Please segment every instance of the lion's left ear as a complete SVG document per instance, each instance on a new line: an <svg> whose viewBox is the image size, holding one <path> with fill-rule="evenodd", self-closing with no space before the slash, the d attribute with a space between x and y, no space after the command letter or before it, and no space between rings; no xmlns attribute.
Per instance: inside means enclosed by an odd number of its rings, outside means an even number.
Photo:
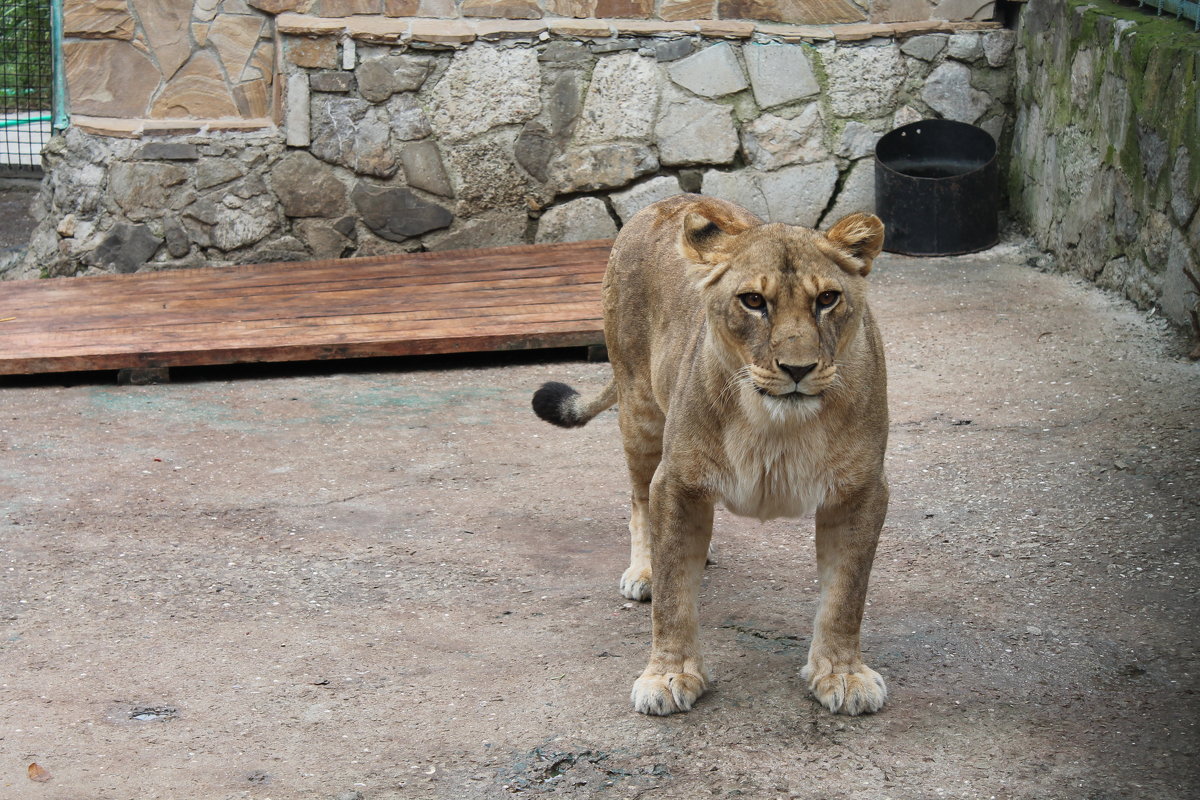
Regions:
<svg viewBox="0 0 1200 800"><path fill-rule="evenodd" d="M875 214L855 213L841 219L825 234L827 239L841 251L858 263L853 265L860 276L866 276L872 268L873 260L881 252L884 240L884 224Z"/></svg>

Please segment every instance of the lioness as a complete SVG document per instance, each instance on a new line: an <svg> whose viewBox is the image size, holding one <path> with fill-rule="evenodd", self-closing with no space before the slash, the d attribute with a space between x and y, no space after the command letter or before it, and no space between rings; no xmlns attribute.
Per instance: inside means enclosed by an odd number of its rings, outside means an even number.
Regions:
<svg viewBox="0 0 1200 800"><path fill-rule="evenodd" d="M883 225L876 216L853 213L824 233L785 224L767 224L739 206L708 197L682 194L651 205L628 222L615 241L603 286L605 335L614 375L598 397L586 400L564 383L547 383L534 394L533 408L542 419L565 428L583 425L616 401L632 488L631 561L619 584L624 597L641 600L652 597L652 650L648 665L634 684L631 697L637 712L660 715L689 710L710 684L698 643L698 592L711 536L714 502L721 501L730 512L763 520L815 513L820 602L804 677L813 696L830 710L853 715L879 710L887 697L884 679L862 662L859 633L869 575L888 500L883 461L887 435L886 378L882 343L866 301L866 277L883 244Z"/></svg>

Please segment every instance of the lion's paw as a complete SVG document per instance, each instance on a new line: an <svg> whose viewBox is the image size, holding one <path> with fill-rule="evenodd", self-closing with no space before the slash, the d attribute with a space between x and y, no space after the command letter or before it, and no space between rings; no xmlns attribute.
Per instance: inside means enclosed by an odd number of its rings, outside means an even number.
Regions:
<svg viewBox="0 0 1200 800"><path fill-rule="evenodd" d="M857 671L839 673L828 670L815 671L811 662L803 668L801 674L813 696L824 706L834 713L841 713L853 716L877 711L883 707L887 696L886 684L881 675L864 665Z"/></svg>
<svg viewBox="0 0 1200 800"><path fill-rule="evenodd" d="M673 713L689 711L697 700L707 688L707 680L701 675L685 672L661 674L644 674L635 682L631 694L631 700L636 711L644 714L665 716Z"/></svg>
<svg viewBox="0 0 1200 800"><path fill-rule="evenodd" d="M640 568L631 566L623 573L620 583L620 593L629 600L646 601L651 598L651 569L647 567Z"/></svg>

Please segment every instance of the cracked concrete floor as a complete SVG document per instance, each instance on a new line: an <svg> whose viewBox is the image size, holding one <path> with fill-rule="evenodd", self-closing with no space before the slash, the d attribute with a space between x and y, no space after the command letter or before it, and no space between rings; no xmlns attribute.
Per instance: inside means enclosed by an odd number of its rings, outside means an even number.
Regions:
<svg viewBox="0 0 1200 800"><path fill-rule="evenodd" d="M648 650L648 607L625 602L615 590L625 557L626 487L614 413L576 432L551 429L529 413L529 395L545 379L597 387L609 368L557 354L194 371L165 386L115 387L104 375L5 381L0 410L0 798L486 798L553 795L575 798L1192 798L1197 792L1197 578L1200 501L1200 366L1183 359L1187 344L1122 302L1069 278L1032 270L1015 244L974 256L949 259L882 258L873 280L873 304L888 343L892 424L889 464L893 498L874 573L863 635L868 661L890 681L889 705L873 717L833 717L807 698L800 680L816 598L810 520L759 523L717 513L718 563L705 574L701 629L716 686L690 714L652 720L632 713L626 696Z"/></svg>

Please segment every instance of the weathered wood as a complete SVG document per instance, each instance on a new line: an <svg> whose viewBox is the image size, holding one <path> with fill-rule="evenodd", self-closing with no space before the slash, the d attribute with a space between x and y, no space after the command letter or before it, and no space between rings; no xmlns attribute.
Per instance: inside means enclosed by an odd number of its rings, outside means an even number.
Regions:
<svg viewBox="0 0 1200 800"><path fill-rule="evenodd" d="M340 260L0 283L0 375L104 369L139 369L249 362L308 360L596 345L603 343L600 289L611 241L599 241L427 253Z"/></svg>

